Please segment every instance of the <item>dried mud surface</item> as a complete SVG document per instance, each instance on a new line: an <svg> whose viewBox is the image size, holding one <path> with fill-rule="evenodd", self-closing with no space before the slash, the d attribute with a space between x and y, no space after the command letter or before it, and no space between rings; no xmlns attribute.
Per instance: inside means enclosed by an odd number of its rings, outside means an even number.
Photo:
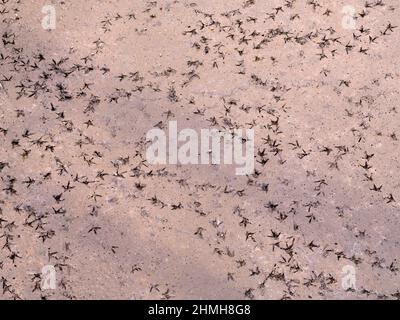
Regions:
<svg viewBox="0 0 400 320"><path fill-rule="evenodd" d="M0 299L399 299L399 202L400 198L399 169L399 2L394 0L344 1L311 0L153 1L42 1L0 0L0 218ZM255 173L248 176L236 176L234 165L150 165L146 160L146 133L154 127L165 128L174 119L180 128L255 129ZM55 266L57 285L55 290L43 290L41 268L46 265ZM42 7L47 4L56 7L56 29L49 31L42 28ZM343 27L343 6L355 7L355 30ZM345 289L343 282L348 265L355 268L355 286Z"/></svg>

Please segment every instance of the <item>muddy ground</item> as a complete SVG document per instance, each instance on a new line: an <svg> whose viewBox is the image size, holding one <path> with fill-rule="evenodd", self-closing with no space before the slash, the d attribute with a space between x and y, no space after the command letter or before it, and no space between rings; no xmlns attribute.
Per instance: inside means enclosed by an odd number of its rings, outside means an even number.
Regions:
<svg viewBox="0 0 400 320"><path fill-rule="evenodd" d="M152 1L44 1L2 0L0 4L0 200L0 299L399 299L399 216L400 210L399 149L399 2L394 0L346 1L310 0ZM255 136L255 172L246 176L235 175L235 165L150 165L146 158L147 132L153 128L167 129L170 121L177 121L178 128L231 130L253 128Z"/></svg>

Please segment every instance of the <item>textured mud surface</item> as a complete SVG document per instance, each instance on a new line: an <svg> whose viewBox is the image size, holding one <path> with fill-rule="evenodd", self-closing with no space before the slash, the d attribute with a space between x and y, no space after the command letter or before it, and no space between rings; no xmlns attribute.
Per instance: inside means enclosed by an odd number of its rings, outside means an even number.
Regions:
<svg viewBox="0 0 400 320"><path fill-rule="evenodd" d="M399 2L394 0L348 1L311 0L183 1L51 1L1 0L0 5L0 230L0 299L381 299L399 299L399 239L400 188L399 107ZM234 165L150 165L146 160L146 133L154 127L165 128L174 119L180 128L255 129L255 173L236 177ZM53 5L56 13L56 29L44 30L42 6ZM53 266L57 275L55 289L43 286L43 266ZM354 9L354 19L346 19L349 7Z"/></svg>

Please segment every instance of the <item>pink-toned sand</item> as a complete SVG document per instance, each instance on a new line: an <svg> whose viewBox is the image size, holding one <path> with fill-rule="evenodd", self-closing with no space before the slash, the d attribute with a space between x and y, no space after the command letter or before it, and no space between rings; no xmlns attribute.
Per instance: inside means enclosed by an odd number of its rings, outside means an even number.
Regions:
<svg viewBox="0 0 400 320"><path fill-rule="evenodd" d="M2 0L0 4L0 190L0 299L394 299L399 298L400 237L399 130L399 2L394 0L344 1L313 0L183 1L36 1ZM173 119L179 128L255 129L255 173L248 176L236 176L234 165L150 165L146 159L146 133L156 126L165 130ZM56 11L55 30L44 30L42 6L51 4ZM56 289L43 288L42 267L49 265L56 269ZM355 9L354 29L349 29L348 6Z"/></svg>

